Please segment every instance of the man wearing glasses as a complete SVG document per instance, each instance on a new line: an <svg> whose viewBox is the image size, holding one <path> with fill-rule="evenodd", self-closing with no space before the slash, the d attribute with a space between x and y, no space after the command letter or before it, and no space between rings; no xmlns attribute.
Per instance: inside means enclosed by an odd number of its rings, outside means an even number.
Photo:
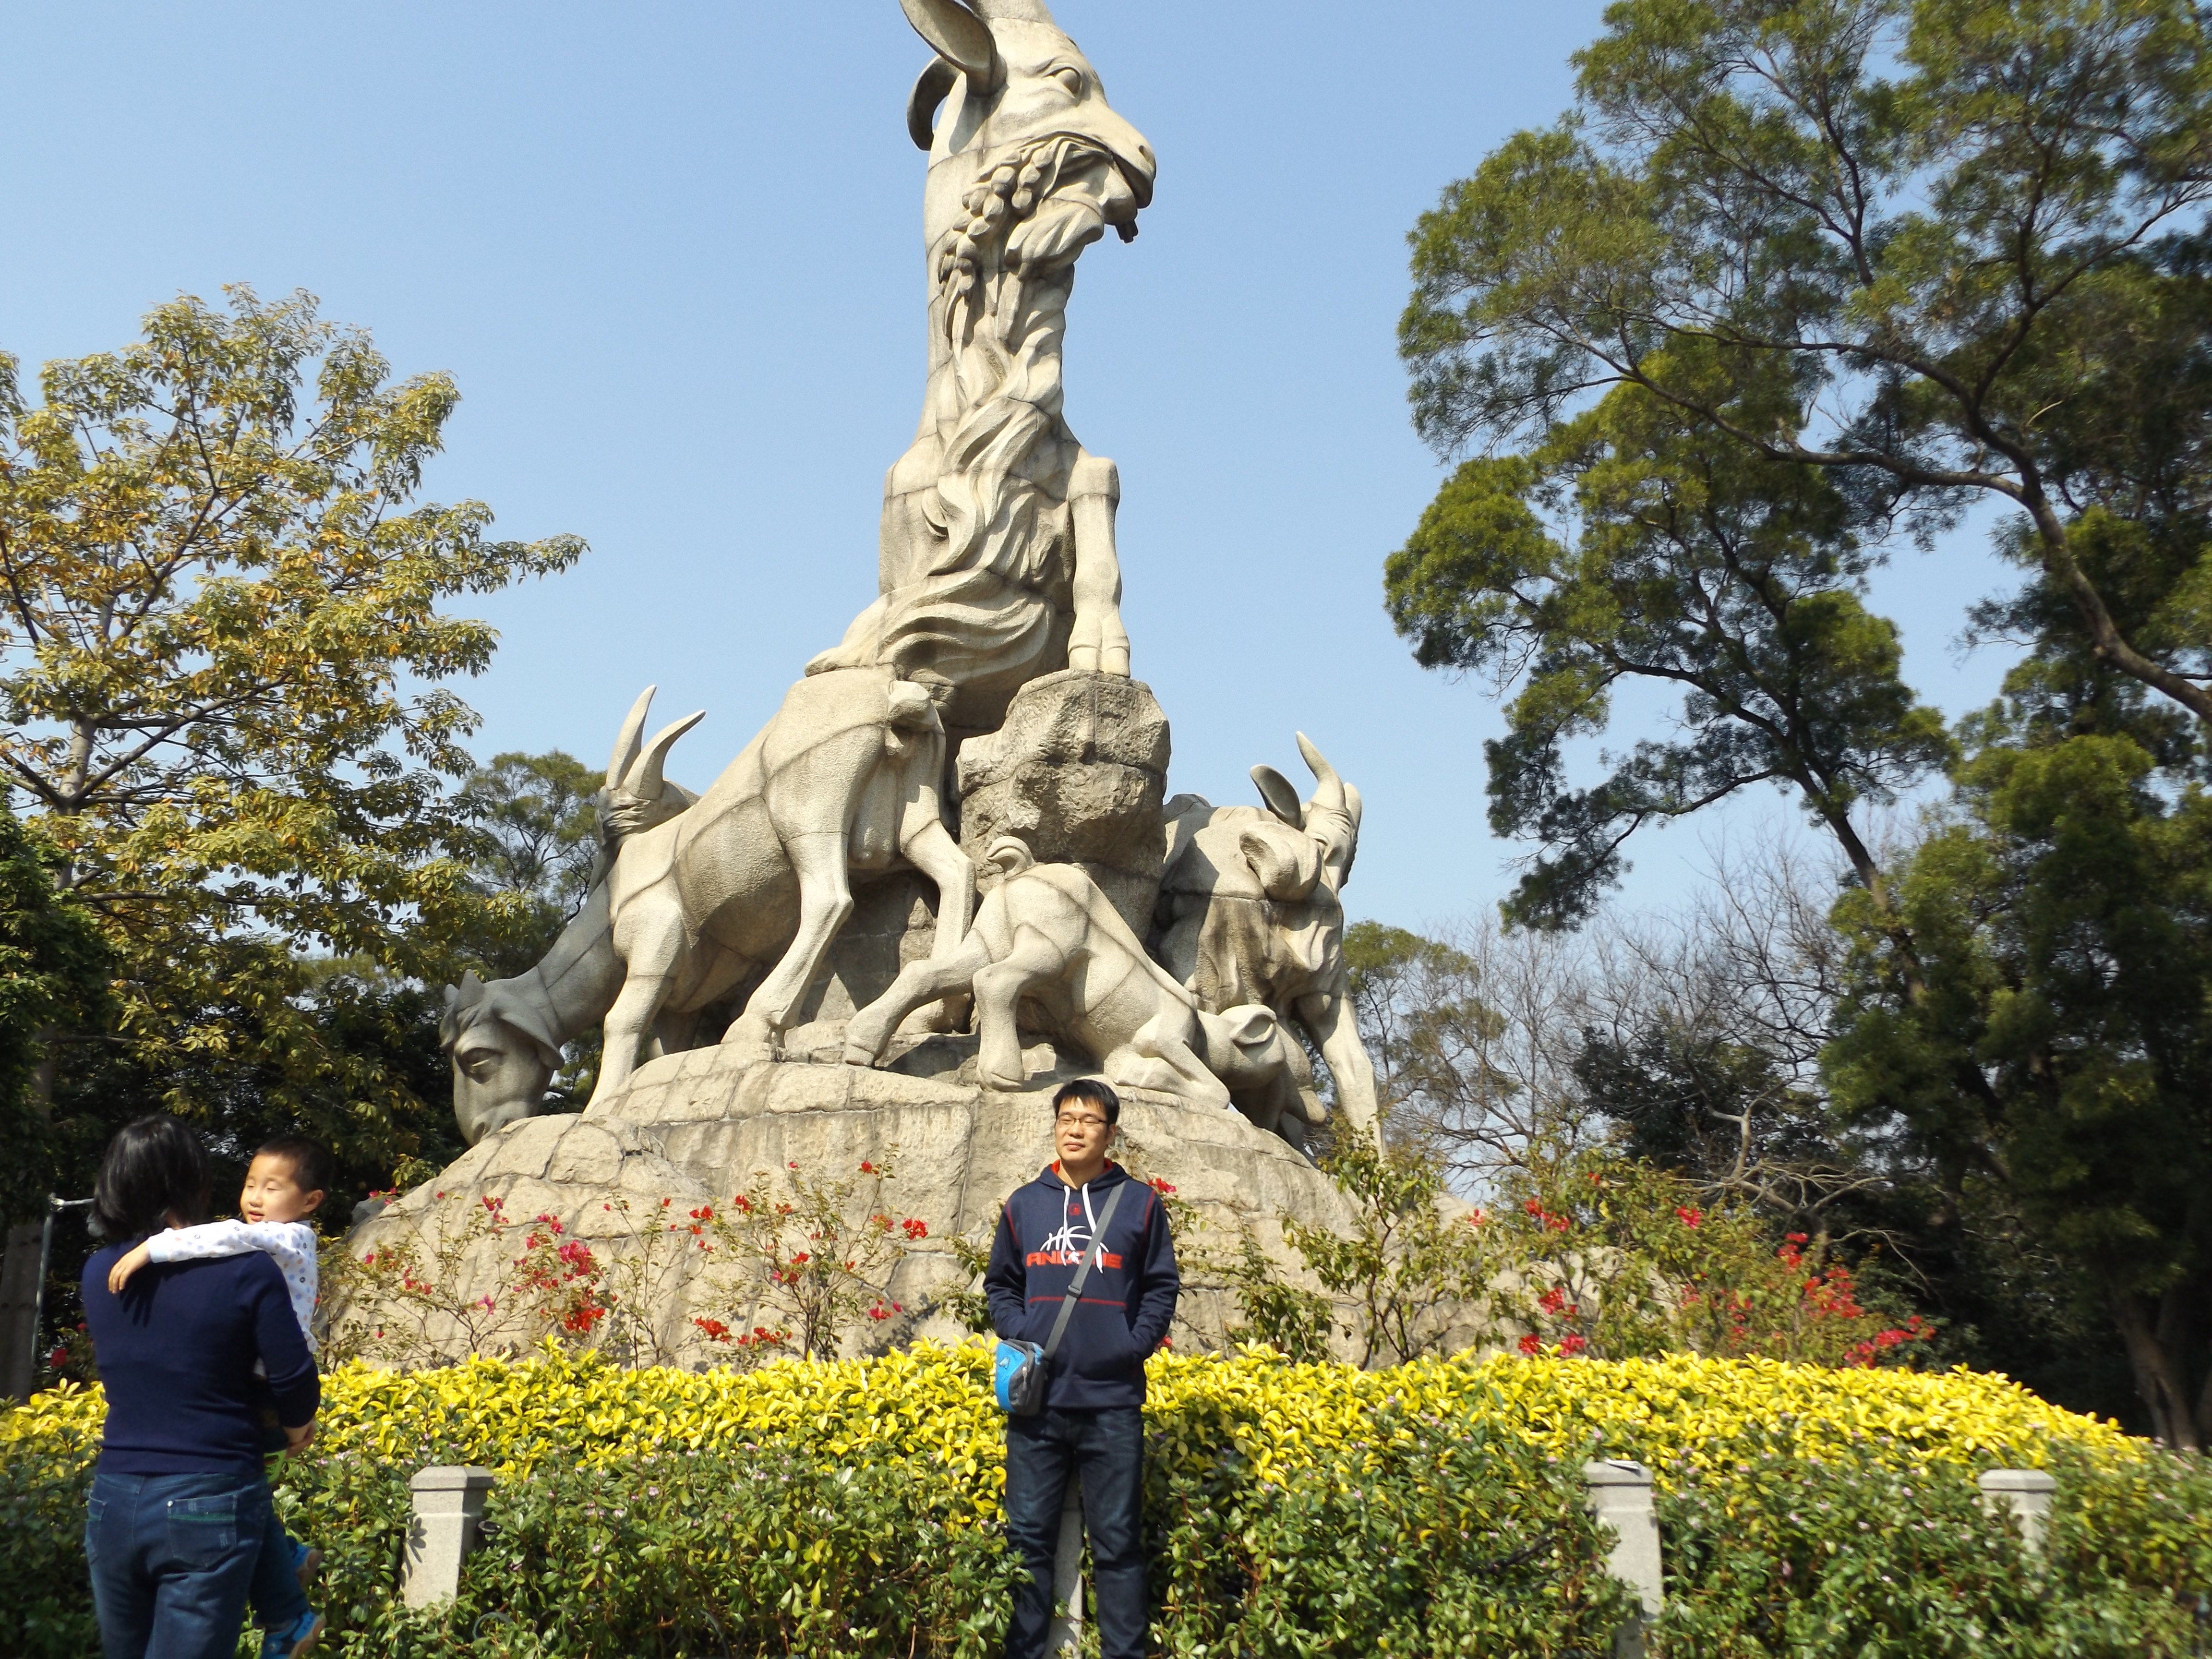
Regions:
<svg viewBox="0 0 2212 1659"><path fill-rule="evenodd" d="M1140 1529L1146 1359L1165 1340L1179 1294L1179 1279L1167 1217L1158 1194L1108 1159L1118 1130L1119 1097L1105 1082L1082 1079L1063 1085L1054 1098L1056 1160L1005 1204L984 1282L994 1327L1000 1338L1045 1343L1078 1267L1100 1243L1058 1346L1048 1360L1044 1408L1035 1415L1007 1417L1005 1505L1009 1533L1029 1571L1018 1590L1006 1649L1009 1659L1042 1659L1050 1628L1054 1557L1067 1479L1077 1474L1092 1559L1094 1613L1103 1659L1140 1659L1146 1650L1148 1606Z"/></svg>

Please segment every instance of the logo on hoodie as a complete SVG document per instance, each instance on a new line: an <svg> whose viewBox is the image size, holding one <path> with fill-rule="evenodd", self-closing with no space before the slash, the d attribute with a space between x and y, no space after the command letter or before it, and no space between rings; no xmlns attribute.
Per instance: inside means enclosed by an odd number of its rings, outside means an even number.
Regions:
<svg viewBox="0 0 2212 1659"><path fill-rule="evenodd" d="M1047 1236L1041 1249L1029 1252L1025 1259L1029 1267L1048 1266L1074 1267L1079 1264L1092 1242L1092 1236L1081 1218L1071 1216L1060 1227ZM1122 1257L1118 1252L1101 1251L1098 1263L1103 1268L1117 1270L1122 1267Z"/></svg>

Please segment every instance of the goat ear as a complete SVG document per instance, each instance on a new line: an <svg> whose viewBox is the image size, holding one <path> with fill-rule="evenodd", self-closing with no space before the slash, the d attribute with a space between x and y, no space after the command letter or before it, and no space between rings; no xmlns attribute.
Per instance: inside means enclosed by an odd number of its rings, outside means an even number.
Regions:
<svg viewBox="0 0 2212 1659"><path fill-rule="evenodd" d="M1285 902L1301 898L1311 891L1320 874L1319 851L1310 837L1274 834L1271 826L1257 825L1242 830L1239 837L1240 850L1264 893L1270 899Z"/></svg>
<svg viewBox="0 0 2212 1659"><path fill-rule="evenodd" d="M539 1010L516 999L503 1000L493 1012L494 1017L522 1035L538 1049L540 1060L557 1070L561 1059L561 1046L556 1034Z"/></svg>
<svg viewBox="0 0 2212 1659"><path fill-rule="evenodd" d="M1003 76L1004 66L988 25L975 12L956 0L899 0L908 21L938 54L968 76L973 91L982 94L996 90Z"/></svg>
<svg viewBox="0 0 2212 1659"><path fill-rule="evenodd" d="M1304 809L1296 790L1282 775L1271 767L1261 765L1252 768L1250 775L1267 807L1279 818L1293 828L1304 828Z"/></svg>
<svg viewBox="0 0 2212 1659"><path fill-rule="evenodd" d="M1273 1041L1279 1028L1276 1018L1271 1009L1263 1005L1243 1005L1223 1011L1219 1017L1231 1042L1240 1048L1249 1049L1262 1048Z"/></svg>
<svg viewBox="0 0 2212 1659"><path fill-rule="evenodd" d="M945 58L933 58L921 73L910 94L906 108L907 131L917 148L927 152L933 147L936 112L949 93L961 71Z"/></svg>

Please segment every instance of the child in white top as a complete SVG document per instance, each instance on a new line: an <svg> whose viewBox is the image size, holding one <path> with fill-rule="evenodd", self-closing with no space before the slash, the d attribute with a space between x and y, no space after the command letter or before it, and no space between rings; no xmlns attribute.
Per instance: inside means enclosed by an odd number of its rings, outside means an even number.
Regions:
<svg viewBox="0 0 2212 1659"><path fill-rule="evenodd" d="M312 1324L318 1291L318 1237L308 1219L325 1199L332 1160L322 1146L302 1137L286 1136L265 1144L253 1157L240 1197L242 1218L160 1231L119 1258L109 1273L109 1289L119 1295L131 1278L149 1264L236 1255L258 1250L272 1257L283 1274L291 1306L311 1352L317 1346ZM320 1552L291 1540L277 1521L273 1506L250 1597L264 1632L262 1659L299 1659L320 1635L325 1621L306 1603L305 1587L322 1559ZM283 1449L280 1429L272 1448Z"/></svg>

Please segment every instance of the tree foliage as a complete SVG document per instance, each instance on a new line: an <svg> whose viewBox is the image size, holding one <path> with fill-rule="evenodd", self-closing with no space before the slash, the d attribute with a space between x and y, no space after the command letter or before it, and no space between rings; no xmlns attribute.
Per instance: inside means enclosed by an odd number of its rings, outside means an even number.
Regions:
<svg viewBox="0 0 2212 1659"><path fill-rule="evenodd" d="M106 999L110 956L91 916L54 884L56 855L39 837L0 807L0 1217L42 1215L46 1199L55 1187L58 1152L45 1098L46 1079L40 1074L58 1061L57 1038L63 1031L81 1031L95 1024Z"/></svg>
<svg viewBox="0 0 2212 1659"><path fill-rule="evenodd" d="M2212 803L2203 785L2201 757L2142 691L2058 638L2013 673L2006 701L1972 725L1975 750L1958 770L1954 803L1900 871L1896 890L1926 986L1917 996L1904 982L1889 931L1852 895L1837 914L1853 951L1829 1069L1840 1103L1863 1121L1901 1132L1959 1209L2014 1211L2064 1272L2067 1287L2117 1328L2159 1435L2180 1446L2212 1444ZM1970 1070L1985 1086L1962 1091L1954 1079Z"/></svg>
<svg viewBox="0 0 2212 1659"><path fill-rule="evenodd" d="M1883 516L1925 530L1978 494L2017 510L2025 528L2016 544L2073 611L2099 659L2208 720L2206 603L2212 563L2201 538L2170 543L2167 592L2131 621L2083 545L2106 522L2203 521L2206 362L2203 206L2212 190L2212 47L2203 9L2185 0L2058 0L2027 7L1987 0L1621 0L1600 40L1577 55L1577 106L1552 129L1515 135L1423 219L1414 235L1415 294L1401 328L1419 428L1439 447L1547 440L1562 416L1595 391L1632 388L1746 459L1818 470Z"/></svg>
<svg viewBox="0 0 2212 1659"><path fill-rule="evenodd" d="M143 339L119 351L46 365L36 401L22 396L13 358L0 362L0 771L58 855L55 881L94 917L117 957L113 1054L133 1092L220 1124L228 1093L250 1085L269 1111L352 1151L375 1149L389 1164L394 1122L421 1102L382 1044L354 1044L331 1009L332 959L348 969L346 999L374 1000L406 980L434 980L459 938L489 929L520 902L477 890L459 855L473 831L445 781L467 774L471 713L438 682L483 669L495 643L489 626L444 613L441 602L566 568L583 550L576 539L497 540L484 505L413 502L459 395L442 374L394 381L365 333L323 321L307 295L266 304L241 287L222 310L186 296L149 314Z"/></svg>
<svg viewBox="0 0 2212 1659"><path fill-rule="evenodd" d="M456 805L479 831L469 860L473 884L489 896L511 896L523 903L499 919L512 925L508 937L477 942L486 977L507 977L523 970L540 959L586 896L601 844L596 804L601 777L565 751L556 750L536 755L506 751L471 774L459 792Z"/></svg>
<svg viewBox="0 0 2212 1659"><path fill-rule="evenodd" d="M1945 758L1943 721L1901 682L1896 628L1865 610L1861 595L1871 558L1865 532L1887 503L1859 501L1828 471L1748 452L1717 430L1686 424L1675 408L1637 386L1621 386L1523 455L1471 460L1460 468L1385 570L1392 617L1424 664L1485 671L1520 690L1507 708L1508 735L1486 744L1492 827L1502 836L1534 836L1542 849L1506 904L1512 920L1553 927L1582 921L1623 866L1622 845L1640 825L1691 814L1759 782L1787 788L1836 840L1863 880L1879 881L1876 862L1851 817L1863 801L1887 802ZM1566 784L1568 741L1606 730L1620 687L1641 682L1682 696L1678 731L1668 739L1641 741L1595 787L1574 790ZM1789 398L1756 385L1710 394L1737 419L1762 426L1799 418ZM1709 351L1703 382L1726 378Z"/></svg>

